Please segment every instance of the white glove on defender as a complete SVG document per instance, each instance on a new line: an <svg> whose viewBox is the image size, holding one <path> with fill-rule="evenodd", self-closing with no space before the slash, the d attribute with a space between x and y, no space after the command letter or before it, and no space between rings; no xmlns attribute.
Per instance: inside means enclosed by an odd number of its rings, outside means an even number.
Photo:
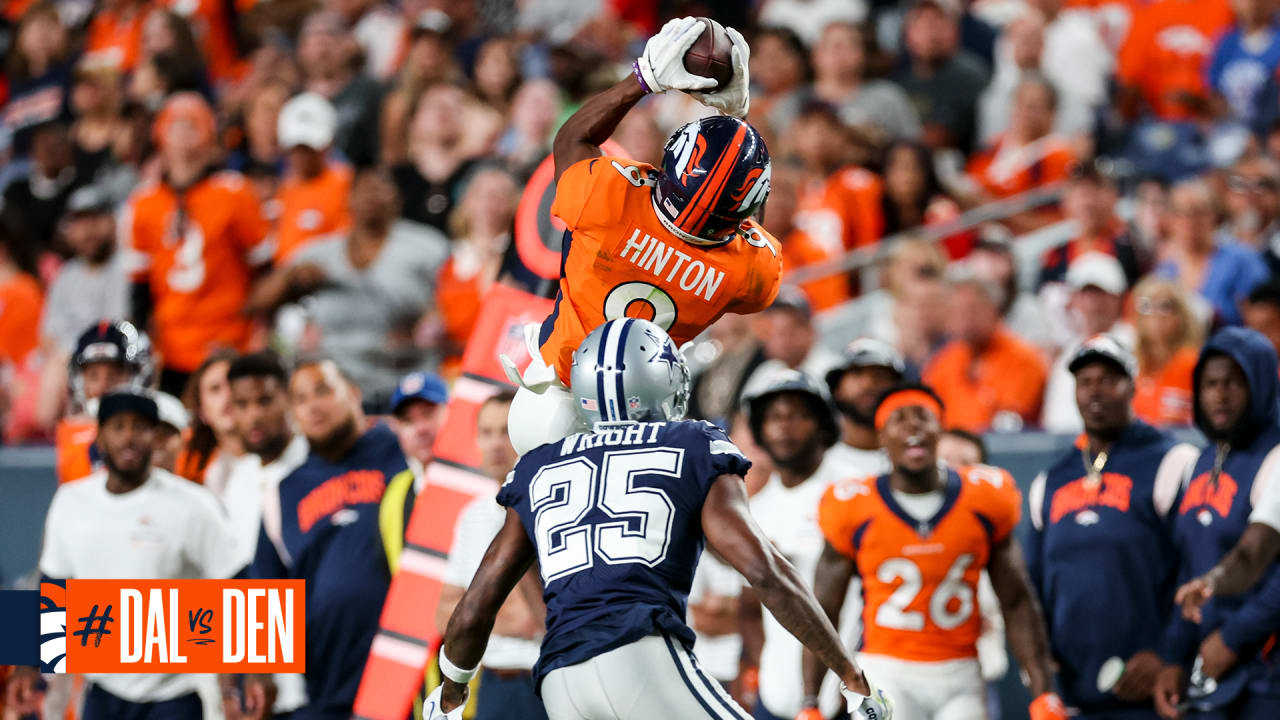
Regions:
<svg viewBox="0 0 1280 720"><path fill-rule="evenodd" d="M423 720L462 720L463 712L466 703L464 703L448 713L443 712L440 708L443 688L443 684L440 684L423 703L422 714Z"/></svg>
<svg viewBox="0 0 1280 720"><path fill-rule="evenodd" d="M649 38L642 54L636 61L636 69L650 93L660 93L670 89L689 91L706 89L716 86L715 80L688 72L684 66L684 55L705 29L705 25L695 17L684 17L668 21L657 34Z"/></svg>
<svg viewBox="0 0 1280 720"><path fill-rule="evenodd" d="M719 90L708 92L691 92L690 94L705 105L719 110L725 114L739 118L745 118L749 109L749 70L750 48L741 34L733 27L725 27L732 43L731 53L733 75L732 80Z"/></svg>
<svg viewBox="0 0 1280 720"><path fill-rule="evenodd" d="M849 689L842 683L840 687L842 695L845 697L850 715L853 720L891 720L893 715L893 703L887 694L882 690L868 677L867 681L871 692L871 696L864 696Z"/></svg>

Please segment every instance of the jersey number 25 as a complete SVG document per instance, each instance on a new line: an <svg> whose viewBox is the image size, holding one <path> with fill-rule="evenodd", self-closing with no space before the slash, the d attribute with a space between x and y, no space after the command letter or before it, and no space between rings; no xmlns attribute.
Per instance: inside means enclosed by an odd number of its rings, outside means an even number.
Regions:
<svg viewBox="0 0 1280 720"><path fill-rule="evenodd" d="M529 489L540 568L544 584L592 567L597 558L608 564L641 563L653 568L666 558L675 509L667 493L658 488L636 487L635 480L641 476L681 477L684 451L677 448L652 449L605 452L602 469L586 457L577 457L543 467L532 479ZM593 508L601 510L607 518L590 523L584 522ZM631 524L638 524L638 530L629 529Z"/></svg>

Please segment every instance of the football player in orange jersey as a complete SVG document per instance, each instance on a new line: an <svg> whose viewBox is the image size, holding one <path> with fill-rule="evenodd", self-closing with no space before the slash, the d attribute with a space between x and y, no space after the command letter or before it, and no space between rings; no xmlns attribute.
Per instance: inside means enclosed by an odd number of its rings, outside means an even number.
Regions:
<svg viewBox="0 0 1280 720"><path fill-rule="evenodd" d="M863 637L858 659L895 699L898 713L914 720L969 720L986 717L985 687L978 668L976 643L980 632L977 592L981 570L988 570L1006 622L1010 646L1028 678L1034 700L1030 707L1031 720L1056 720L1067 717L1061 701L1052 690L1049 647L1043 618L1013 531L1020 517L1021 496L1008 471L984 465L953 468L939 462L936 452L943 406L931 389L917 385L903 385L885 392L875 412L875 424L893 467L887 475L847 480L828 489L819 504L818 517L827 542L815 573L815 595L833 620L837 619L851 580L858 574L864 586ZM806 695L815 695L824 668L805 655ZM821 718L812 707L798 718Z"/></svg>
<svg viewBox="0 0 1280 720"><path fill-rule="evenodd" d="M579 419L567 386L573 352L590 331L611 319L627 316L648 319L666 330L678 345L686 343L726 312L750 314L770 305L778 290L782 268L778 243L750 218L762 208L769 191L771 173L768 153L758 132L741 119L749 107L747 67L749 49L739 33L731 29L733 77L713 92L714 80L687 72L682 58L706 27L698 18L681 18L669 22L647 44L633 75L588 100L559 130L552 145L557 185L551 212L568 226L563 240L560 285L554 310L539 328L525 328L532 361L521 379L510 360L504 360L509 377L521 386L509 415L511 442L521 454L578 430ZM728 115L703 118L678 129L665 144L661 167L623 157L602 157L601 146L631 108L647 95L671 89L684 91Z"/></svg>
<svg viewBox="0 0 1280 720"><path fill-rule="evenodd" d="M266 240L267 224L253 189L240 174L214 169L215 117L207 102L196 93L184 92L170 97L155 122L155 138L159 149L163 177L134 191L122 215L120 238L128 249L127 261L133 276L133 318L140 327L150 326L163 366L159 388L171 394L181 394L187 378L213 349L225 347L246 351L252 326L244 310L257 267L269 261L274 247Z"/></svg>

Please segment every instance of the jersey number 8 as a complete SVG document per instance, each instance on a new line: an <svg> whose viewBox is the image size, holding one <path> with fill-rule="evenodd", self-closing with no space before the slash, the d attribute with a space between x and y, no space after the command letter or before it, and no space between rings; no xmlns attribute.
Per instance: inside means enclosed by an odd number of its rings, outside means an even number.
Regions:
<svg viewBox="0 0 1280 720"><path fill-rule="evenodd" d="M906 610L920 593L923 583L921 570L915 562L905 558L891 558L881 564L875 573L878 581L888 584L900 579L901 583L875 613L875 621L878 626L897 630L923 631L925 627L924 612ZM975 558L971 554L962 554L955 560L945 577L931 593L928 604L929 617L937 627L943 630L950 630L960 626L971 617L974 607L974 590L964 579L964 574ZM954 609L948 608L954 600L958 603Z"/></svg>
<svg viewBox="0 0 1280 720"><path fill-rule="evenodd" d="M666 558L675 508L667 493L657 488L636 487L635 481L641 476L681 477L684 450L672 448L606 452L603 458L603 470L586 457L578 457L543 467L532 479L529 490L541 573L545 584L592 567L597 557L608 564L641 563L653 568ZM583 522L593 509L600 509L608 518L589 523ZM631 524L638 524L638 530L629 529Z"/></svg>

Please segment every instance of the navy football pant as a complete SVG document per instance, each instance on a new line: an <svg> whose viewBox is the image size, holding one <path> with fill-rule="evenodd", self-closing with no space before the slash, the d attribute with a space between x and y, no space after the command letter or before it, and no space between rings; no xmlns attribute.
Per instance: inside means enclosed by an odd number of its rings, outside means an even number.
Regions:
<svg viewBox="0 0 1280 720"><path fill-rule="evenodd" d="M203 716L203 705L198 695L194 692L166 701L141 703L129 701L113 695L95 684L91 684L85 698L82 720L201 720Z"/></svg>

